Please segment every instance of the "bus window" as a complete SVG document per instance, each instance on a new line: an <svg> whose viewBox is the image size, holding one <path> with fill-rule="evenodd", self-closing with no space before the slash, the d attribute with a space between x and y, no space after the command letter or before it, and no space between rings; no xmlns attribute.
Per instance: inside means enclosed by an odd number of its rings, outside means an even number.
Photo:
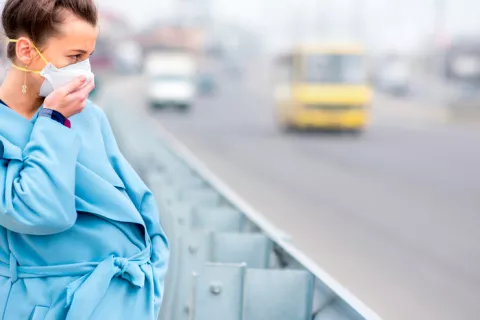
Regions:
<svg viewBox="0 0 480 320"><path fill-rule="evenodd" d="M316 55L310 55L305 57L305 68L304 72L305 76L305 82L310 83L350 84L364 84L367 80L367 76L365 68L363 55L325 54L320 54Z"/></svg>

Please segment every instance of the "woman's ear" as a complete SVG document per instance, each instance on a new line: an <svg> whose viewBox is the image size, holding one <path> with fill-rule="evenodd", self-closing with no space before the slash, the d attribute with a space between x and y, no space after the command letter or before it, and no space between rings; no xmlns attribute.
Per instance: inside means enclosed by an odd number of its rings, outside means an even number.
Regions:
<svg viewBox="0 0 480 320"><path fill-rule="evenodd" d="M34 52L33 51L35 50L31 42L28 38L24 37L21 37L17 40L16 45L16 57L19 63L19 64L27 66L30 65L33 59Z"/></svg>

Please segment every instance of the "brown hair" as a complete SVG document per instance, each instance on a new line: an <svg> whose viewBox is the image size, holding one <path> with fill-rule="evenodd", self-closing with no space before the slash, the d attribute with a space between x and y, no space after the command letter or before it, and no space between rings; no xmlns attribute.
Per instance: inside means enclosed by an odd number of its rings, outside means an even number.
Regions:
<svg viewBox="0 0 480 320"><path fill-rule="evenodd" d="M7 0L2 13L2 22L6 37L10 39L16 39L23 35L27 36L33 41L36 46L41 47L48 38L58 32L57 26L62 23L64 18L63 11L67 10L83 20L96 27L98 20L98 13L94 0ZM8 44L7 54L8 58L14 59L16 55L15 43Z"/></svg>

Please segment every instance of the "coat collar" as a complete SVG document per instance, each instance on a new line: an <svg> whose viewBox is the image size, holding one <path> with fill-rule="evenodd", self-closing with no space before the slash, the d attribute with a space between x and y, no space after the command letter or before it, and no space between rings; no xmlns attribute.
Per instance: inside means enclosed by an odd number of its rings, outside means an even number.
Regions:
<svg viewBox="0 0 480 320"><path fill-rule="evenodd" d="M0 126L0 136L2 136L8 140L15 145L23 149L29 141L31 132L34 124L38 117L40 107L31 120L25 118L15 111L0 102L0 121L2 121L2 126Z"/></svg>
<svg viewBox="0 0 480 320"><path fill-rule="evenodd" d="M110 165L106 157L103 166L94 166L91 161L76 162L76 207L77 211L83 211L102 216L108 219L123 222L135 223L145 227L144 223L132 202L126 193L125 186L115 170ZM38 117L38 111L30 121L1 103L0 105L0 120L2 124L0 127L0 156L10 159L22 160L22 153L29 140L35 122Z"/></svg>

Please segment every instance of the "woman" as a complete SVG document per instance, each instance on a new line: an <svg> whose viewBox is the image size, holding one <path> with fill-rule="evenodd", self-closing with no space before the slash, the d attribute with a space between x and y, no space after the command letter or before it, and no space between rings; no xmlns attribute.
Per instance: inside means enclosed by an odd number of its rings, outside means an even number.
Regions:
<svg viewBox="0 0 480 320"><path fill-rule="evenodd" d="M6 0L2 20L6 35L10 39L8 54L13 66L8 72L0 90L0 309L1 319L49 319L156 319L160 306L168 256L167 242L160 225L155 202L150 192L120 153L104 113L86 99L94 87L93 76L89 68L88 58L93 53L97 36L97 12L93 0Z"/></svg>

